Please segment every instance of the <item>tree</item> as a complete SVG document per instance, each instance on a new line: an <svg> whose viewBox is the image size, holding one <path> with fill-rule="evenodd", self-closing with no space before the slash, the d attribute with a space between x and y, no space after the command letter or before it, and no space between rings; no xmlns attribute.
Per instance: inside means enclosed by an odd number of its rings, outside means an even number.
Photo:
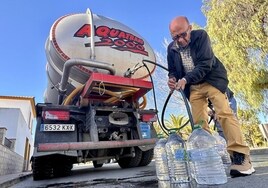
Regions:
<svg viewBox="0 0 268 188"><path fill-rule="evenodd" d="M238 114L241 126L241 129L245 138L246 142L248 143L250 147L256 147L265 146L265 144L266 144L264 139L259 128L260 121L259 123L258 119L251 110L244 110L238 109Z"/></svg>
<svg viewBox="0 0 268 188"><path fill-rule="evenodd" d="M244 107L250 108L254 108L254 113L260 110L265 111L268 109L267 99L264 97L267 96L268 80L268 44L268 0L203 0L203 11L207 19L207 23L206 30L210 36L214 51L217 56L224 64L228 71L228 75L230 82L230 87L234 90Z"/></svg>
<svg viewBox="0 0 268 188"><path fill-rule="evenodd" d="M188 120L189 119L182 115L177 115L171 114L169 120L166 120L166 124L167 128L172 129L177 129L177 133L183 138L181 139L187 140L192 131L192 129ZM185 127L182 127L183 126Z"/></svg>
<svg viewBox="0 0 268 188"><path fill-rule="evenodd" d="M155 130L158 136L159 135L164 135L162 136L167 137L166 130L165 133L161 127L158 122L155 122L154 125Z"/></svg>

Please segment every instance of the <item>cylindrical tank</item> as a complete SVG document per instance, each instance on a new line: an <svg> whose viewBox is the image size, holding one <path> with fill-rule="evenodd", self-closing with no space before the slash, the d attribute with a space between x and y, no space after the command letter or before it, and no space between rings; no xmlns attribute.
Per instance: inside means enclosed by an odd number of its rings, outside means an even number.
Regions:
<svg viewBox="0 0 268 188"><path fill-rule="evenodd" d="M142 66L142 60L147 60L155 62L155 55L152 49L146 40L133 30L125 25L109 18L94 14L92 14L88 9L86 13L66 15L55 21L51 28L45 47L47 59L47 64L46 68L48 80L48 85L44 95L45 102L57 103L59 83L60 83L63 72L64 63L68 60L76 58L101 62L112 65L116 71L115 75L122 76L130 68ZM108 71L90 67L80 66L74 66L71 70L67 88L67 94L73 90L86 82L91 72L109 73ZM132 77L136 79L145 79L150 75L144 66L138 69ZM155 65L150 63L146 63L151 73L155 70Z"/></svg>

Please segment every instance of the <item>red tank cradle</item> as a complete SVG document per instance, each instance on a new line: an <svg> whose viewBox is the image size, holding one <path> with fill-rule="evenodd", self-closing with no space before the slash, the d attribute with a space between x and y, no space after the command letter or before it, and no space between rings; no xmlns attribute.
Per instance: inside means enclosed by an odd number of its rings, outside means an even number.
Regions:
<svg viewBox="0 0 268 188"><path fill-rule="evenodd" d="M132 90L131 94L132 100L136 101L137 100L153 88L152 82L140 79L135 79L118 76L99 73L92 73L86 83L81 95L84 98L102 100L107 100L108 96L104 94L100 95L101 92L96 92L96 88L100 88L104 91L109 91L117 93L124 92L124 90L128 90L128 89Z"/></svg>

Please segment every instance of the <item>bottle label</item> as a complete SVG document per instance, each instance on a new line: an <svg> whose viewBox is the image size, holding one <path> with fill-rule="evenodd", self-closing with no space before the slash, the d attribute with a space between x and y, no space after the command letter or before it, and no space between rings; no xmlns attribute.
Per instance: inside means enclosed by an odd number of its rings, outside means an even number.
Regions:
<svg viewBox="0 0 268 188"><path fill-rule="evenodd" d="M215 148L213 147L209 148L195 149L193 149L188 151L189 155L189 159L192 161L204 161L210 159L212 159L216 157L219 157L219 155Z"/></svg>
<svg viewBox="0 0 268 188"><path fill-rule="evenodd" d="M186 158L187 153L186 152L184 149L179 149L175 151L175 159L178 160L185 160Z"/></svg>

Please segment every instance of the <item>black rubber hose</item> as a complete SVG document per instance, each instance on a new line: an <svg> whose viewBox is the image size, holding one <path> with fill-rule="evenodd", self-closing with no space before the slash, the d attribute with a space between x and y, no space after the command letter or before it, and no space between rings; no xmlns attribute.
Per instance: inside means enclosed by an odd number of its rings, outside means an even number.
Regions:
<svg viewBox="0 0 268 188"><path fill-rule="evenodd" d="M166 127L165 126L164 120L164 116L166 108L167 105L173 92L170 92L166 100L164 105L163 110L161 117L161 121L163 126L164 127L168 130L168 132L172 130L174 130L174 128L170 129L169 129ZM179 130L183 128L190 122L190 117L189 120L188 120L181 126L175 129L178 130ZM192 128L193 130L193 127Z"/></svg>
<svg viewBox="0 0 268 188"><path fill-rule="evenodd" d="M172 91L170 92L169 93L169 94L166 100L165 101L162 112L161 117L161 122L164 128L169 132L171 129L169 129L165 126L164 117L165 112L167 104L168 104L168 100L169 102L171 95L172 97L173 91Z"/></svg>
<svg viewBox="0 0 268 188"><path fill-rule="evenodd" d="M179 89L180 94L181 94L186 107L187 112L189 117L189 119L191 126L191 127L193 131L194 123L192 115L188 101L182 89ZM155 62L148 60L144 60L142 61L145 66L148 70L148 68L144 62L147 62L155 65L158 66L163 69L167 71L169 70L165 67ZM166 106L173 92L171 92L167 98L164 106L163 109L166 109ZM165 110L162 111L162 117L165 112ZM181 126L181 128L185 126L187 125L185 123L184 126ZM166 128L165 124L164 126L163 124L162 126ZM151 75L150 72L149 75ZM162 121L164 121L163 119Z"/></svg>
<svg viewBox="0 0 268 188"><path fill-rule="evenodd" d="M189 120L191 125L192 131L194 127L194 123L191 111L190 106L186 97L183 91L181 90L183 89L179 89L179 91L181 94L183 98L186 108L189 118Z"/></svg>
<svg viewBox="0 0 268 188"><path fill-rule="evenodd" d="M163 132L167 135L168 135L168 129L166 129L166 127L162 124L160 122L158 114L158 110L156 102L156 97L155 93L154 84L152 77L152 76L148 67L144 62L143 64L147 70L149 74L153 87L152 86L154 101L154 105L157 113L156 114L158 122L159 125Z"/></svg>

